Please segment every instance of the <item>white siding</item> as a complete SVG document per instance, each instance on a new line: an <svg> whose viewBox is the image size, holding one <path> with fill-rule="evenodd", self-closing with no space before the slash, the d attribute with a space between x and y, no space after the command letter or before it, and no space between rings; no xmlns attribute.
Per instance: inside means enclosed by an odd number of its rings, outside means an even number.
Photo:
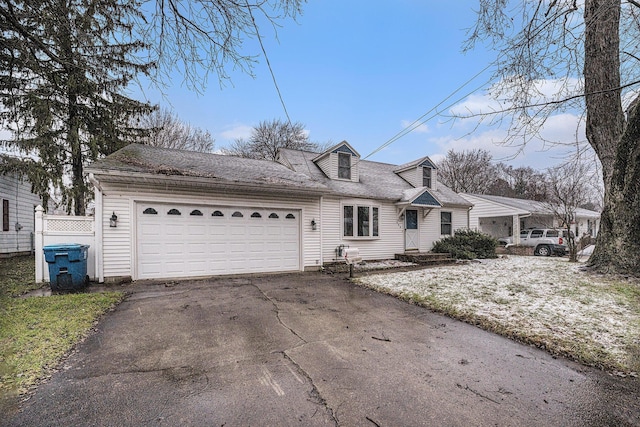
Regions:
<svg viewBox="0 0 640 427"><path fill-rule="evenodd" d="M337 167L336 170L335 175L332 175L332 167L331 156L325 156L318 160L316 164L322 170L324 174L331 178L338 175L337 174Z"/></svg>
<svg viewBox="0 0 640 427"><path fill-rule="evenodd" d="M24 180L14 175L0 175L0 220L2 217L2 200L8 200L9 204L9 231L3 231L0 226L0 254L7 254L24 252L28 252L33 249L32 242L34 230L35 213L34 208L41 203L41 199L36 195L31 192L31 185L25 178ZM19 223L22 227L20 231L16 231L16 223Z"/></svg>
<svg viewBox="0 0 640 427"><path fill-rule="evenodd" d="M404 253L404 233L402 220L398 220L396 207L390 202L361 199L348 199L330 198L324 197L323 202L323 257L325 262L331 262L336 260L336 249L340 244L354 248L358 248L364 260L392 259L396 253ZM370 205L379 207L379 238L373 239L342 237L342 206L346 205Z"/></svg>
<svg viewBox="0 0 640 427"><path fill-rule="evenodd" d="M338 152L332 152L328 157L329 162L328 165L328 173L323 169L331 179L341 179L338 176ZM359 169L358 164L360 159L351 155L351 182L359 182ZM323 161L327 159L326 157Z"/></svg>
<svg viewBox="0 0 640 427"><path fill-rule="evenodd" d="M441 212L452 212L452 231L454 232L460 229L466 229L468 226L467 220L468 208L450 208L444 207L440 209L432 209L420 224L420 251L430 251L434 243L435 242L447 236L441 234Z"/></svg>
<svg viewBox="0 0 640 427"><path fill-rule="evenodd" d="M462 194L460 195L474 205L470 212L470 224L469 228L476 230L483 231L480 222L480 218L503 217L512 217L519 214L526 214L527 212L493 202L466 194Z"/></svg>
<svg viewBox="0 0 640 427"><path fill-rule="evenodd" d="M119 186L114 184L104 183L103 210L102 220L103 232L103 249L104 277L130 276L135 278L135 229L136 201L190 204L274 208L286 208L302 210L301 231L302 268L312 268L321 266L320 249L320 229L324 225L320 223L319 198L309 198L298 200L288 197L222 194L203 190L173 190L148 188L138 189L124 185ZM118 218L117 228L109 227L109 219L114 211ZM311 230L311 219L316 219L317 230Z"/></svg>
<svg viewBox="0 0 640 427"><path fill-rule="evenodd" d="M416 168L413 168L398 174L406 181L414 187L421 187L422 185L421 178L419 183L417 176L418 174Z"/></svg>

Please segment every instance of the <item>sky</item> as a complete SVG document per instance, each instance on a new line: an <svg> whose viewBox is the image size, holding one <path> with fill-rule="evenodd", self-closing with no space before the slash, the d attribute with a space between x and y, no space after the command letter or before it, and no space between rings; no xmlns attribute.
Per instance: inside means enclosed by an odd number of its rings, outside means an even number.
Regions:
<svg viewBox="0 0 640 427"><path fill-rule="evenodd" d="M476 1L465 0L458 2L407 0L386 1L338 0L310 0L296 21L288 20L275 32L271 27L261 26L262 41L291 121L303 123L313 142L336 144L346 139L364 159L400 165L427 155L437 162L450 148L458 151L479 148L488 150L496 161L503 161L514 166L529 166L540 170L561 162L567 148L550 149L540 144L530 143L523 150L498 143L504 140L505 129L481 127L471 120L450 120L451 111L466 111L488 103L485 91L473 91L491 79L490 71L482 73L465 86L461 87L496 59L496 52L482 46L470 52L461 53L468 29L474 24ZM287 119L266 61L262 55L254 68L255 78L239 72L230 72L231 80L221 85L215 75L211 75L206 90L200 94L188 90L180 75L174 75L172 85L161 94L151 88L144 89L149 101L169 107L184 121L209 131L215 139L215 149L220 150L238 138L248 138L252 128L264 120ZM575 138L576 117L560 116L549 122L548 133L554 138L571 140ZM432 119L377 153L368 156L409 125L441 103L442 115L427 114ZM246 46L261 55L259 44L248 42Z"/></svg>
<svg viewBox="0 0 640 427"><path fill-rule="evenodd" d="M567 148L550 148L534 142L524 148L503 146L505 129L479 126L472 120L450 120L451 111L470 111L489 103L486 91L473 91L489 82L490 72L483 72L466 86L461 87L496 58L496 52L483 46L462 54L462 48L468 29L475 23L477 1L373 0L309 0L297 21L287 20L276 32L269 26L261 26L265 50L291 120L302 123L313 142L336 144L346 139L364 159L400 165L427 155L437 162L450 148L458 151L479 148L488 150L496 161L503 161L514 166L530 166L541 170L561 162ZM254 67L255 78L236 70L230 72L231 80L221 85L215 75L211 74L206 89L199 94L186 88L181 75L174 74L171 85L160 92L151 87L144 87L144 93L149 101L171 108L183 121L209 131L215 139L215 149L222 149L238 138L247 138L259 121L276 119L285 120L286 116L264 56ZM576 116L564 115L549 121L547 134L561 140L575 140ZM442 113L377 153L370 155L407 126L443 102ZM246 43L252 53L263 55L256 41Z"/></svg>

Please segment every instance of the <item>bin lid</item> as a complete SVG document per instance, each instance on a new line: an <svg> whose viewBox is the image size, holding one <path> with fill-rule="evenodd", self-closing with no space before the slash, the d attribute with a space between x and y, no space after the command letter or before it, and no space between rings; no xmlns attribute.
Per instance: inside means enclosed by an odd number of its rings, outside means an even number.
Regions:
<svg viewBox="0 0 640 427"><path fill-rule="evenodd" d="M89 247L89 245L85 245L73 243L71 244L61 244L47 245L43 247L44 252L45 251L59 251L78 250Z"/></svg>

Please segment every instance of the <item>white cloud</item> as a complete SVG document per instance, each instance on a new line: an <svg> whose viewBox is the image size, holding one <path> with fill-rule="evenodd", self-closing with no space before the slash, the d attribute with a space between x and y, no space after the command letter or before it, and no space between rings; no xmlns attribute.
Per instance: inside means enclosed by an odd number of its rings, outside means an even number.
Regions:
<svg viewBox="0 0 640 427"><path fill-rule="evenodd" d="M219 134L222 139L229 140L234 140L242 138L246 138L250 137L253 127L247 125L241 124L235 124L230 126L229 126L223 131Z"/></svg>
<svg viewBox="0 0 640 427"><path fill-rule="evenodd" d="M412 132L421 133L428 133L430 132L430 128L425 124L421 124L417 126L414 122L407 120L401 120L401 125L403 129L410 127L412 128Z"/></svg>

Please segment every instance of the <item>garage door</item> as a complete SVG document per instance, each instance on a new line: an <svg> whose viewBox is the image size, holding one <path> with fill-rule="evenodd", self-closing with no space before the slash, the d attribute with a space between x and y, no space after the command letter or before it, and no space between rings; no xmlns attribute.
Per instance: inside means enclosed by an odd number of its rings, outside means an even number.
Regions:
<svg viewBox="0 0 640 427"><path fill-rule="evenodd" d="M286 271L300 270L300 210L292 210L256 208L202 206L137 203L137 275L139 279L201 276L227 274Z"/></svg>

